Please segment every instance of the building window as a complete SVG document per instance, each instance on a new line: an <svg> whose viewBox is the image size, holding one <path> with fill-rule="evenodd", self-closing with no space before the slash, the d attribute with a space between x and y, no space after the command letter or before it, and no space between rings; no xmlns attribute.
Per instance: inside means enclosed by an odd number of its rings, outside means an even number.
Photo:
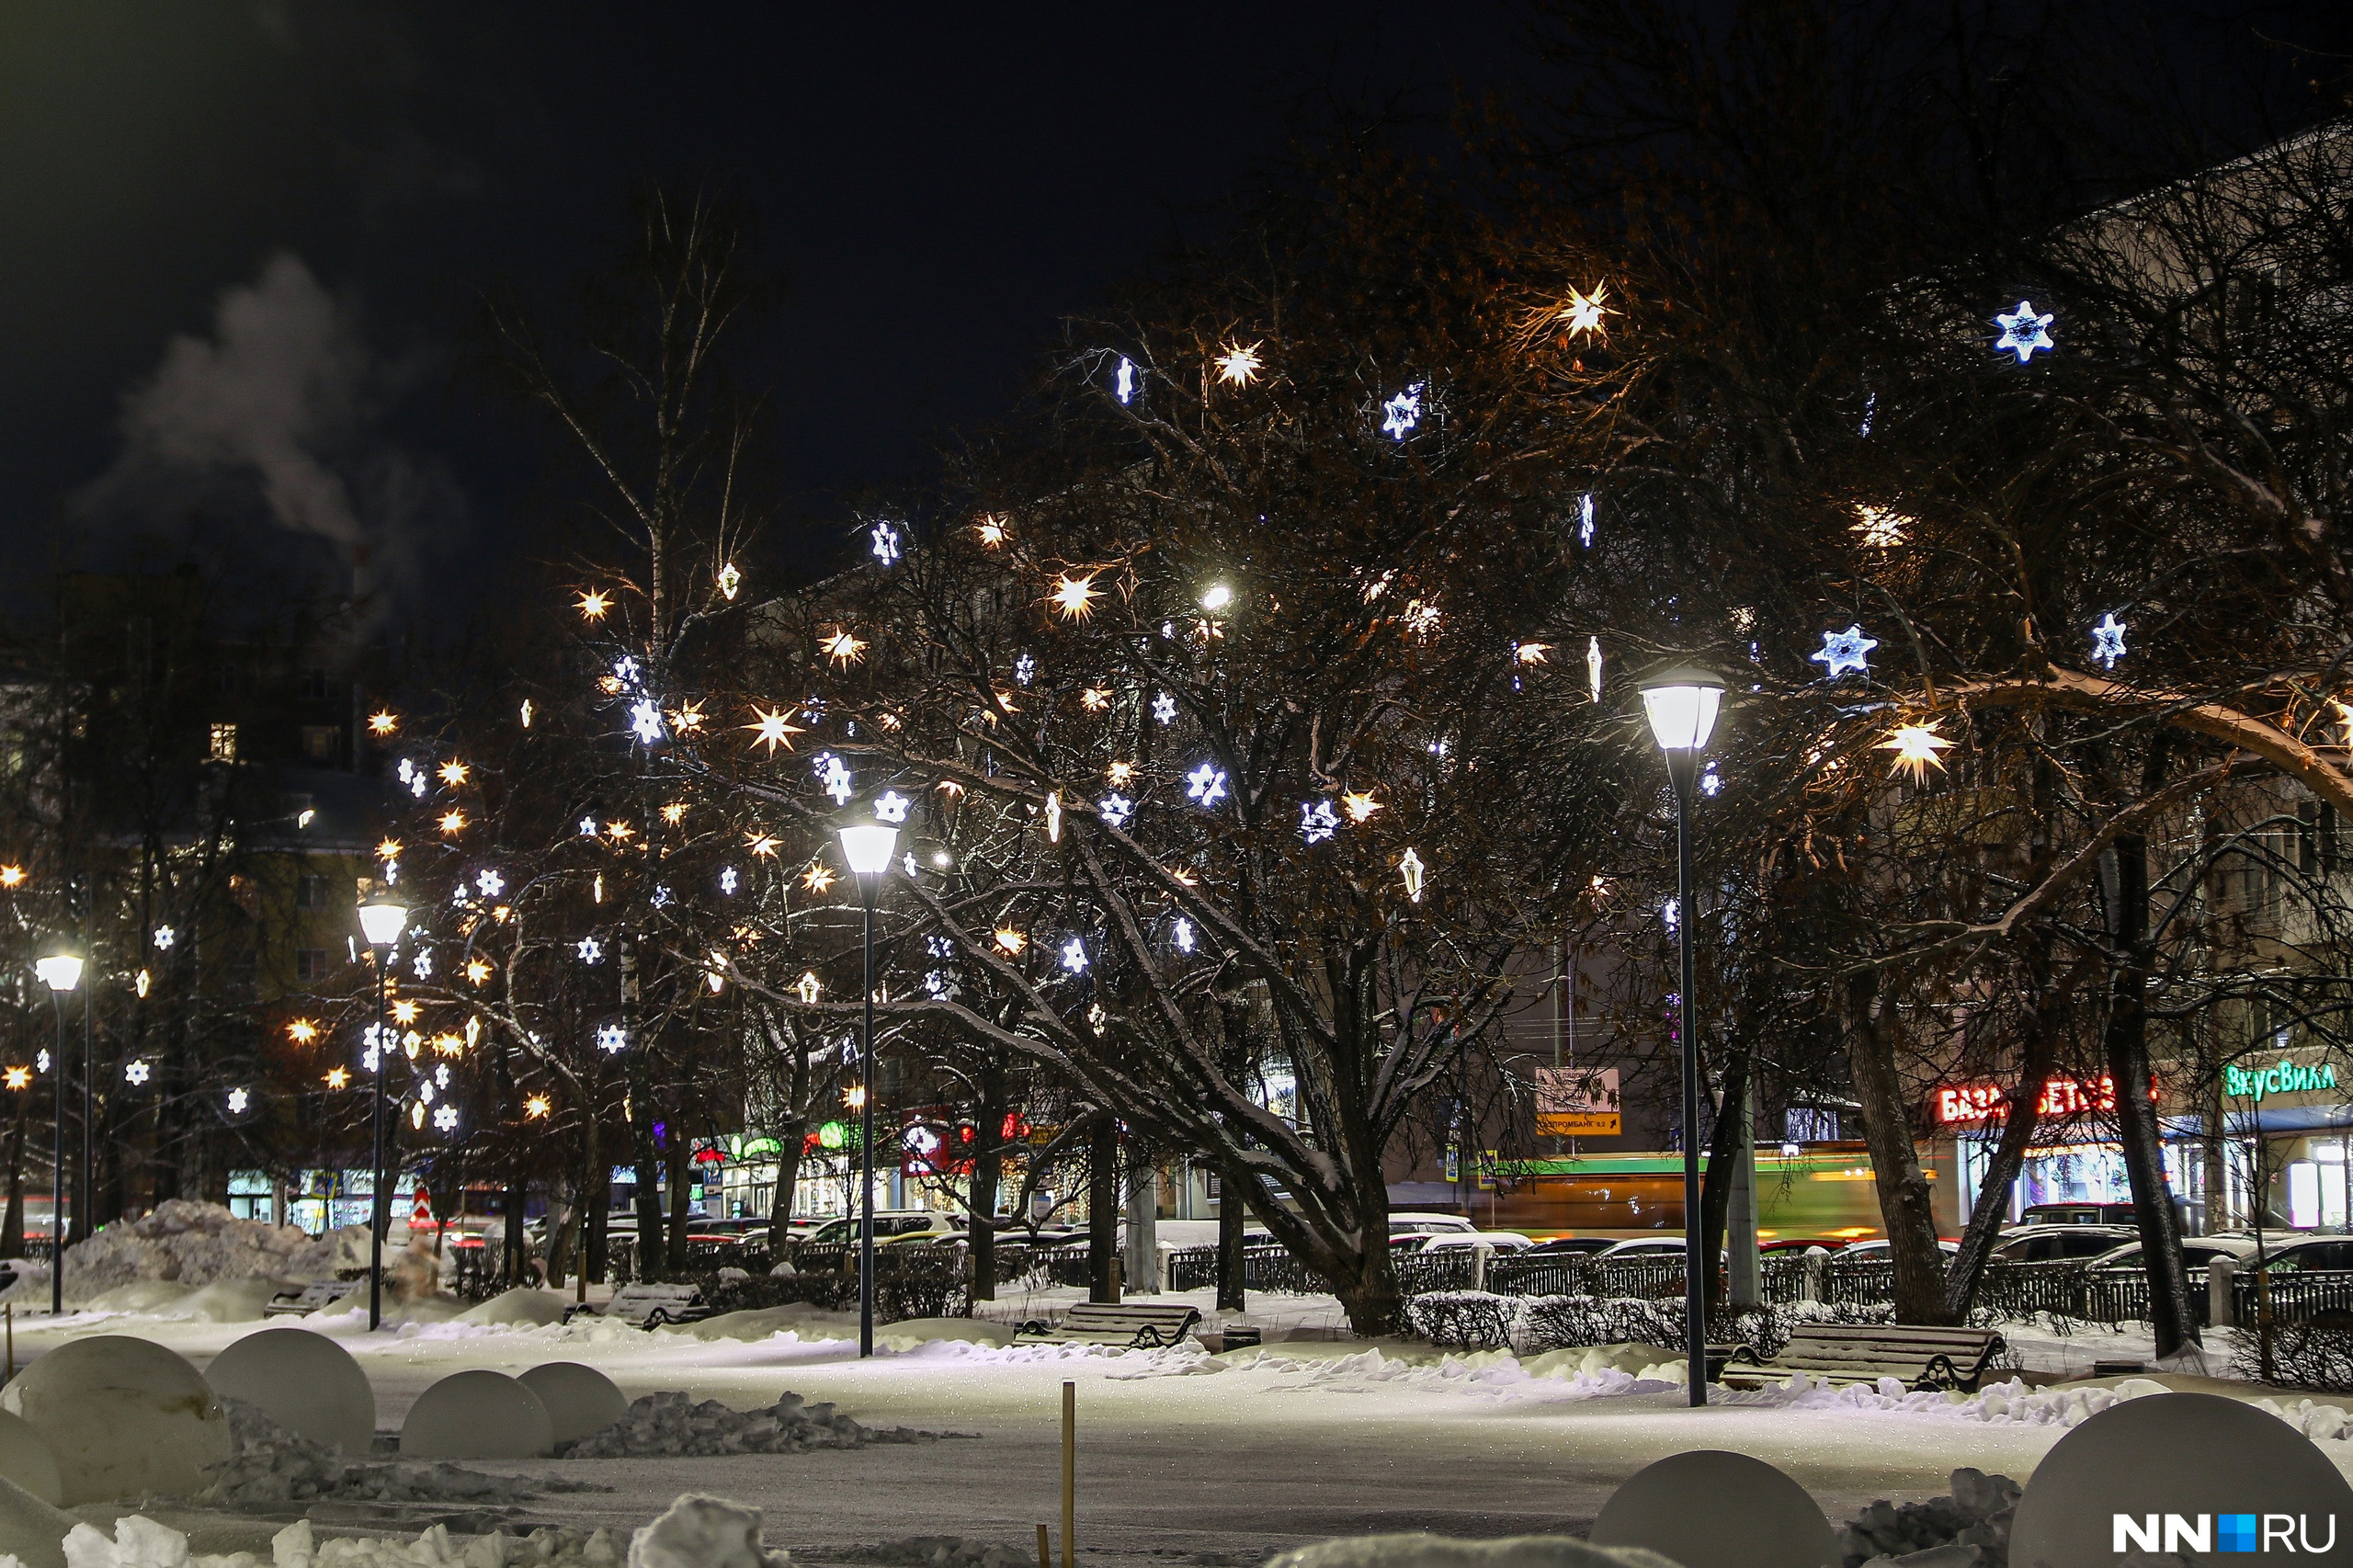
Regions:
<svg viewBox="0 0 2353 1568"><path fill-rule="evenodd" d="M1790 1107L1785 1109L1785 1141L1795 1143L1835 1142L1839 1140L1839 1117L1836 1109L1813 1107Z"/></svg>
<svg viewBox="0 0 2353 1568"><path fill-rule="evenodd" d="M227 763L236 761L238 726L232 722L214 722L210 725L210 738L209 754L211 760Z"/></svg>
<svg viewBox="0 0 2353 1568"><path fill-rule="evenodd" d="M329 972L329 950L323 949L301 949L296 951L296 980L302 983L317 983L327 980Z"/></svg>
<svg viewBox="0 0 2353 1568"><path fill-rule="evenodd" d="M333 685L329 671L321 665L303 668L300 683L300 695L303 699L316 701L330 700L333 696Z"/></svg>
<svg viewBox="0 0 2353 1568"><path fill-rule="evenodd" d="M298 877L296 890L297 907L305 910L325 910L328 906L328 880L325 876L306 874Z"/></svg>
<svg viewBox="0 0 2353 1568"><path fill-rule="evenodd" d="M313 763L331 764L337 760L341 733L337 727L330 725L306 725L301 728L302 751L306 759Z"/></svg>

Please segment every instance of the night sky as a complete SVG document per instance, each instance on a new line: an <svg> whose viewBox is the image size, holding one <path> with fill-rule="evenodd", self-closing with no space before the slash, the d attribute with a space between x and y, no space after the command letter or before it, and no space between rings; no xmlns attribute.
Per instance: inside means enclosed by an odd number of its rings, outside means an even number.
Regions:
<svg viewBox="0 0 2353 1568"><path fill-rule="evenodd" d="M764 262L790 290L745 369L779 409L774 463L787 492L781 533L813 571L858 493L922 478L941 439L996 414L1063 312L1085 309L1183 235L1213 231L1220 203L1283 164L1297 135L1326 138L1347 107L1383 105L1442 119L1459 87L1526 100L1558 85L1519 48L1523 12L1506 0L1206 0L1186 5L325 4L284 0L0 4L0 607L36 603L50 563L166 565L244 517L247 554L306 539L321 562L365 538L406 610L450 613L548 548L555 497L527 428L469 378L459 347L479 289L501 278L546 300L596 264L620 234L626 192L649 178L727 185L758 210ZM2340 1L2248 6L2168 0L2245 40L2258 23L2283 38L2353 11Z"/></svg>
<svg viewBox="0 0 2353 1568"><path fill-rule="evenodd" d="M469 379L458 350L477 288L498 278L552 299L619 235L626 192L645 179L722 181L757 208L763 261L789 289L747 369L778 400L777 454L800 535L820 530L865 486L920 477L942 433L994 415L1062 313L1085 307L1183 233L1215 225L1217 203L1284 158L1296 130L1327 131L1335 103L1397 103L1442 116L1458 80L1483 88L1524 71L1506 5L1339 4L785 6L308 5L287 0L173 0L173 4L0 7L0 563L18 595L48 562L164 563L185 546L190 513L294 517L307 532L369 537L412 597L457 562L498 563L536 540L538 446Z"/></svg>

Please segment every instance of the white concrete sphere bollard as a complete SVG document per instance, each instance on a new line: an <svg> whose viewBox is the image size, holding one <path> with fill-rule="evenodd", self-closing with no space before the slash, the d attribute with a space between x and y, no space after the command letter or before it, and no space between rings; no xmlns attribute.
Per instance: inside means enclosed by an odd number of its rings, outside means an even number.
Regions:
<svg viewBox="0 0 2353 1568"><path fill-rule="evenodd" d="M548 1411L534 1392L516 1379L486 1369L454 1373L427 1387L412 1407L402 1429L400 1450L404 1457L435 1459L517 1459L546 1456L554 1442Z"/></svg>
<svg viewBox="0 0 2353 1568"><path fill-rule="evenodd" d="M1667 1457L1648 1466L1625 1482L1601 1508L1588 1538L1595 1546L1646 1548L1686 1568L1839 1568L1842 1560L1836 1536L1819 1506L1801 1484L1775 1467L1746 1455L1719 1450L1695 1450Z"/></svg>
<svg viewBox="0 0 2353 1568"><path fill-rule="evenodd" d="M2020 1565L2114 1564L2121 1552L2177 1553L2203 1562L2208 1552L2262 1551L2265 1530L2284 1531L2298 1562L2353 1563L2353 1491L2333 1460L2302 1432L2247 1403L2204 1393L2178 1392L2132 1398L2090 1416L2056 1442L2037 1466L2014 1513L2009 1561ZM2308 1552L2309 1547L2331 1544L2333 1551Z"/></svg>
<svg viewBox="0 0 2353 1568"><path fill-rule="evenodd" d="M372 1387L353 1356L335 1340L305 1329L280 1326L248 1335L230 1344L209 1366L205 1375L218 1394L256 1405L282 1426L312 1441L340 1449L347 1457L365 1458L371 1449L375 1430L376 1406Z"/></svg>
<svg viewBox="0 0 2353 1568"><path fill-rule="evenodd" d="M20 1417L0 1410L0 1477L45 1503L55 1506L62 1498L62 1483L55 1458L35 1429Z"/></svg>
<svg viewBox="0 0 2353 1568"><path fill-rule="evenodd" d="M63 1506L131 1497L148 1490L167 1495L188 1496L208 1483L207 1470L230 1459L233 1446L226 1415L207 1381L181 1356L151 1342L128 1336L100 1335L69 1342L43 1355L0 1392L0 1409L23 1418L50 1450L57 1467Z"/></svg>
<svg viewBox="0 0 2353 1568"><path fill-rule="evenodd" d="M602 1371L576 1362L563 1361L540 1364L521 1373L517 1381L538 1396L549 1414L554 1443L560 1445L601 1430L626 1417L630 1401Z"/></svg>

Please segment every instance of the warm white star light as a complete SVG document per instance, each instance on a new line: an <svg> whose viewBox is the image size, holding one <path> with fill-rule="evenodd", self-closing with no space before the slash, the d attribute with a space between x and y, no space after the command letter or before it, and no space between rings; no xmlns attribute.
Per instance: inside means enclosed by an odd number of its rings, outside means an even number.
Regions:
<svg viewBox="0 0 2353 1568"><path fill-rule="evenodd" d="M2094 644L2093 657L2111 671L2117 660L2128 653L2124 638L2129 624L2118 620L2113 612L2108 612L2102 621L2092 627Z"/></svg>
<svg viewBox="0 0 2353 1568"><path fill-rule="evenodd" d="M754 723L743 727L755 733L755 743L766 745L771 756L779 746L791 750L790 736L805 732L788 722L789 712L785 710L768 710L755 705L753 710L756 719Z"/></svg>
<svg viewBox="0 0 2353 1568"><path fill-rule="evenodd" d="M821 639L821 650L829 660L840 667L847 667L860 661L868 644L847 629L839 629Z"/></svg>
<svg viewBox="0 0 2353 1568"><path fill-rule="evenodd" d="M1099 593L1092 585L1094 573L1074 577L1066 573L1059 576L1050 597L1057 611L1067 619L1086 619L1093 614L1093 602Z"/></svg>
<svg viewBox="0 0 2353 1568"><path fill-rule="evenodd" d="M1916 519L1887 508L1867 504L1858 504L1854 510L1860 520L1849 528L1864 548L1884 550L1893 549L1907 542L1909 531L1915 525Z"/></svg>
<svg viewBox="0 0 2353 1568"><path fill-rule="evenodd" d="M1848 671L1869 675L1868 653L1881 644L1875 640L1866 637L1859 624L1850 626L1846 631L1824 631L1823 648L1809 656L1809 661L1824 664L1826 677L1833 679Z"/></svg>
<svg viewBox="0 0 2353 1568"><path fill-rule="evenodd" d="M1369 791L1344 791L1341 798L1342 807L1350 823L1360 824L1368 822L1383 808L1383 804L1376 800Z"/></svg>
<svg viewBox="0 0 2353 1568"><path fill-rule="evenodd" d="M1229 343L1214 360L1221 381L1228 385L1245 386L1255 380L1264 365L1259 351L1263 342L1243 347Z"/></svg>
<svg viewBox="0 0 2353 1568"><path fill-rule="evenodd" d="M1572 335L1597 335L1603 331L1603 316L1615 312L1603 305L1607 286L1605 281L1595 284L1589 292L1580 292L1573 288L1569 290L1569 303L1558 312L1558 319L1566 323L1566 331Z"/></svg>
<svg viewBox="0 0 2353 1568"><path fill-rule="evenodd" d="M1893 766L1899 771L1908 773L1915 783L1924 780L1928 767L1945 768L1938 753L1955 744L1940 737L1935 722L1900 725L1879 747L1895 753Z"/></svg>
<svg viewBox="0 0 2353 1568"><path fill-rule="evenodd" d="M1992 319L2002 330L1993 346L1996 352L2014 352L2018 364L2026 364L2037 351L2055 351L2055 344L2047 330L2054 318L2051 313L2037 314L2029 301L2020 300L2014 312L1998 313Z"/></svg>
<svg viewBox="0 0 2353 1568"><path fill-rule="evenodd" d="M1417 903L1421 901L1425 882L1426 866L1413 848L1407 847L1398 863L1400 873L1410 901Z"/></svg>

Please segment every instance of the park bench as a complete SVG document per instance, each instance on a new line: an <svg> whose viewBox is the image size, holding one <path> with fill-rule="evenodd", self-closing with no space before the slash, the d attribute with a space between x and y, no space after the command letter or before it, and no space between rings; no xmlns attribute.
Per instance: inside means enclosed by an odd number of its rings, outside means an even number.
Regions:
<svg viewBox="0 0 2353 1568"><path fill-rule="evenodd" d="M313 1283L298 1290L278 1291L263 1309L264 1317L281 1315L307 1315L336 1303L362 1288L365 1280L333 1280Z"/></svg>
<svg viewBox="0 0 2353 1568"><path fill-rule="evenodd" d="M647 1329L709 1318L711 1310L697 1285L679 1283L631 1283L619 1288L603 1310L586 1304L568 1307L563 1316L566 1323L582 1314L606 1317Z"/></svg>
<svg viewBox="0 0 2353 1568"><path fill-rule="evenodd" d="M1057 1323L1034 1321L1023 1324L1016 1335L1015 1344L1092 1344L1124 1348L1154 1348L1177 1345L1199 1319L1199 1310L1185 1304L1133 1301L1118 1303L1077 1303Z"/></svg>
<svg viewBox="0 0 2353 1568"><path fill-rule="evenodd" d="M1895 1324L1807 1324L1796 1327L1779 1356L1758 1358L1751 1346L1735 1348L1722 1372L1723 1382L1734 1386L1759 1386L1800 1371L1816 1381L1870 1382L1892 1377L1911 1389L1956 1389L1973 1392L2005 1342L1991 1329Z"/></svg>

